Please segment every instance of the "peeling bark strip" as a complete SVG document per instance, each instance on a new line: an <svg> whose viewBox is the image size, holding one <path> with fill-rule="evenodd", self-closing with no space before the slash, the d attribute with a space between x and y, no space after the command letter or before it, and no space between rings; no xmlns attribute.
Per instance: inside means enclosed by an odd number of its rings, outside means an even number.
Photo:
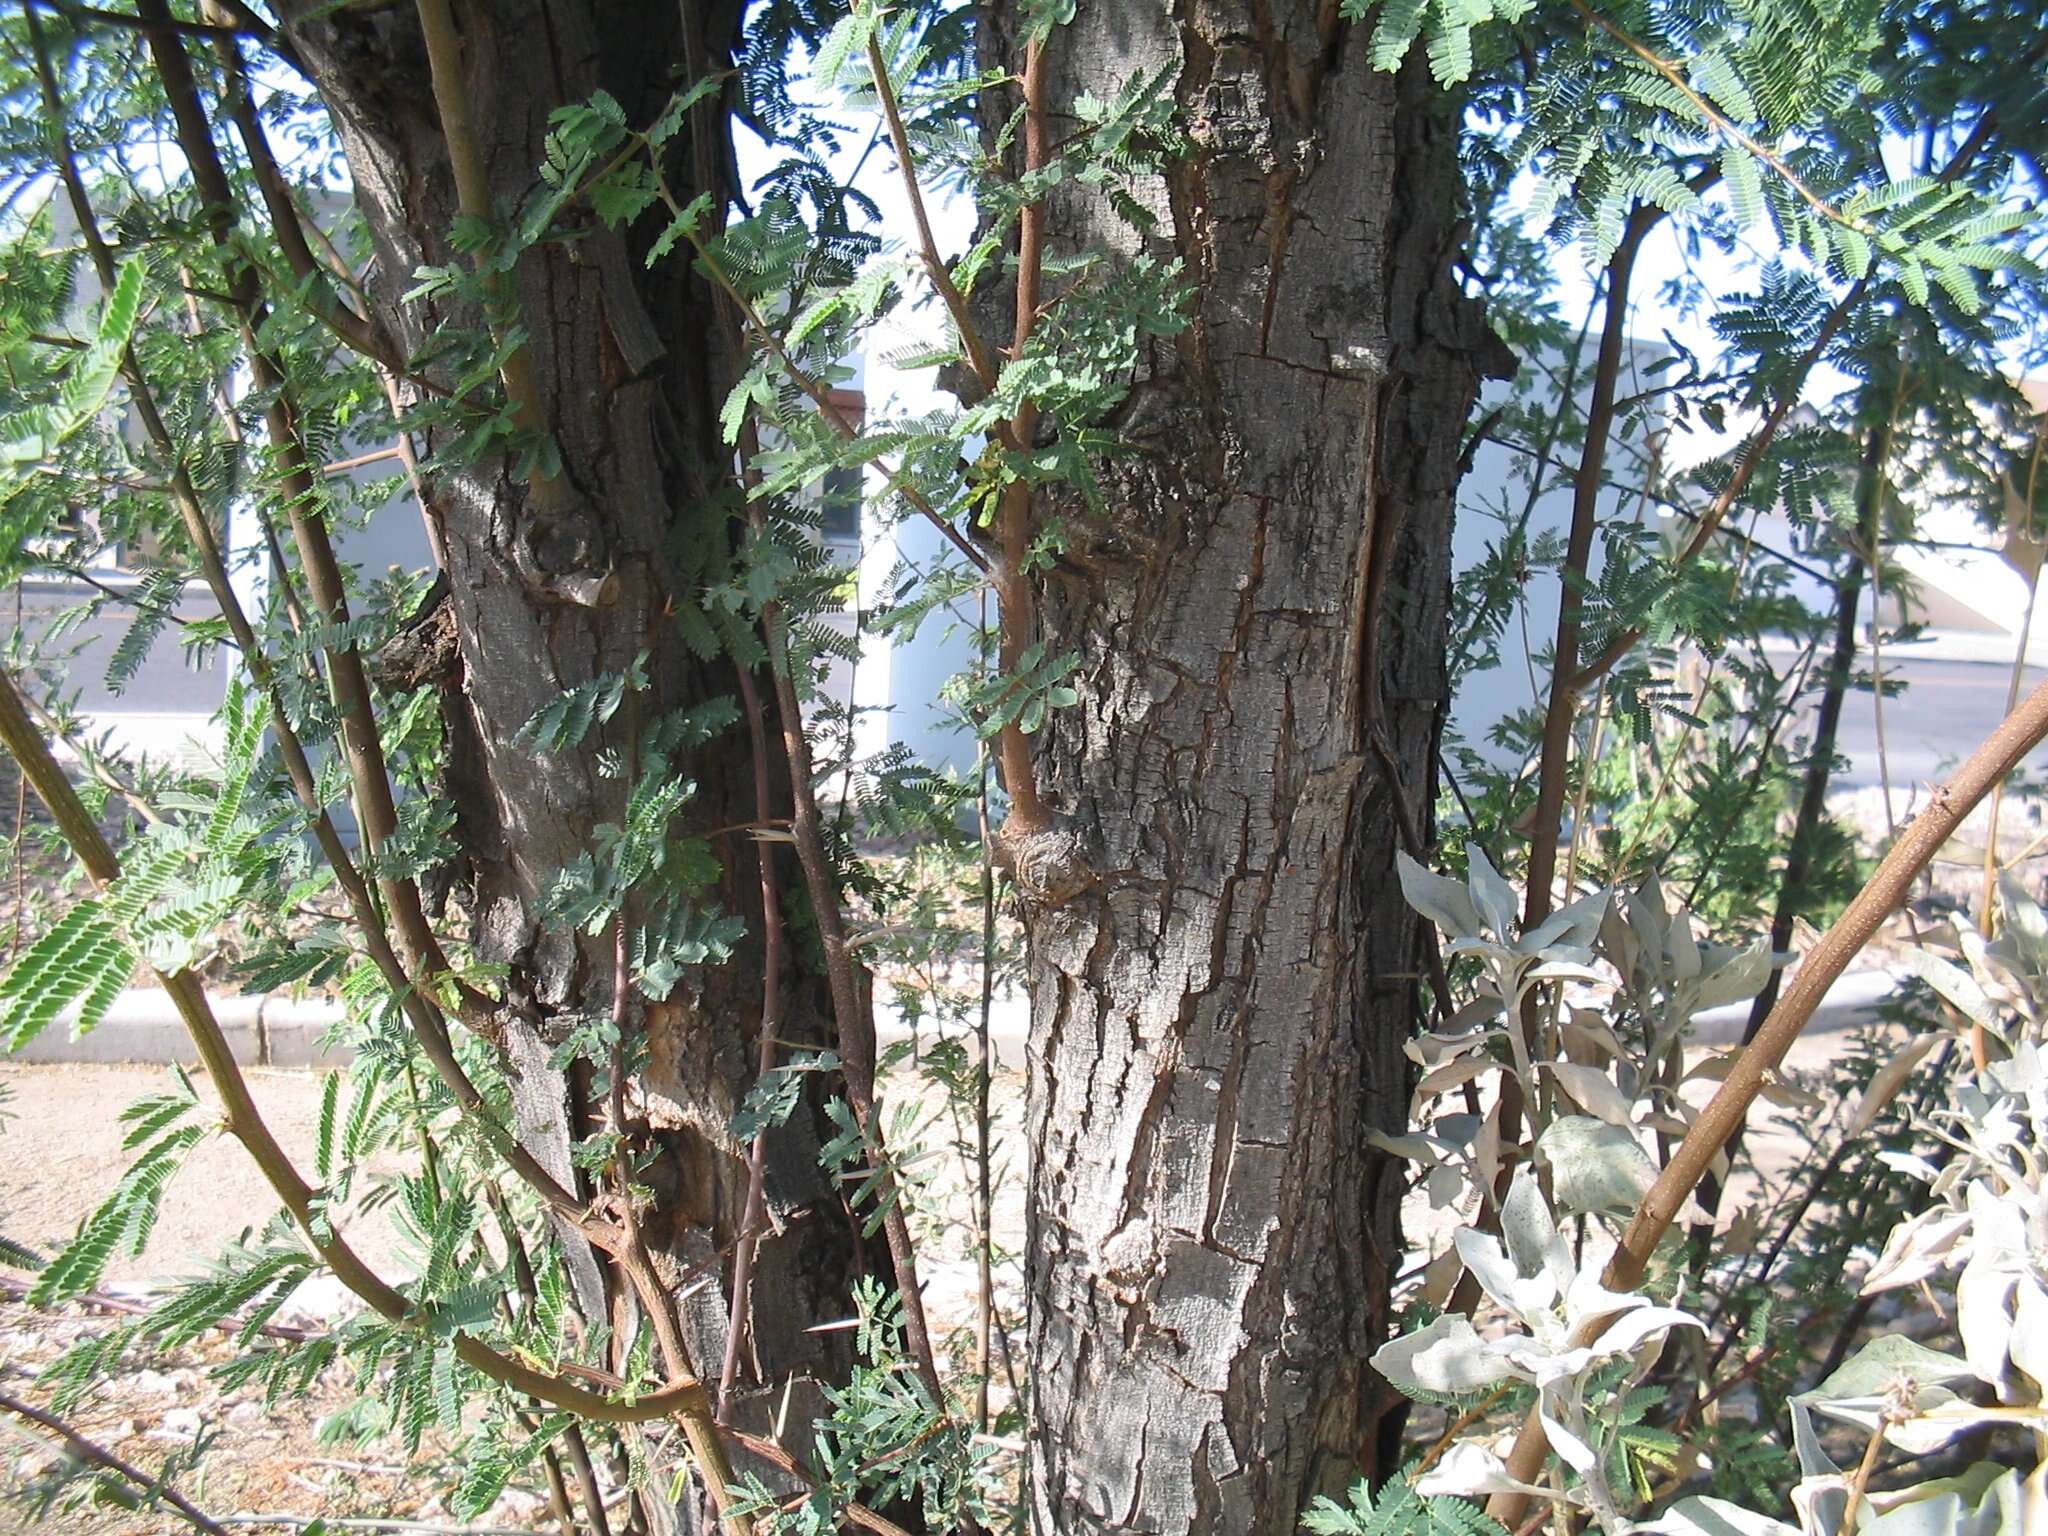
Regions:
<svg viewBox="0 0 2048 1536"><path fill-rule="evenodd" d="M1451 515L1457 448L1480 360L1497 351L1447 273L1456 193L1451 121L1422 78L1372 73L1363 30L1339 25L1334 4L1088 0L1048 47L1052 109L1169 65L1195 151L1150 198L1195 287L1192 327L1150 361L1120 425L1141 454L1107 464L1108 526L1069 510L1069 553L1041 600L1048 648L1082 655L1081 699L1038 738L1039 784L1084 840L1101 883L1068 902L1027 912L1032 996L1030 1296L1034 1518L1039 1532L1292 1533L1307 1499L1388 1467L1379 1430L1399 1415L1364 1360L1382 1337L1397 1246L1397 1172L1365 1144L1368 1128L1400 1126L1408 1082L1400 1047L1415 1017L1418 935L1391 868L1404 814L1426 827L1442 707ZM1050 200L1047 234L1055 254L1136 239L1088 189L1067 183ZM986 44L1013 73L1021 57L998 6Z"/></svg>
<svg viewBox="0 0 2048 1536"><path fill-rule="evenodd" d="M539 755L513 741L520 726L564 689L625 667L649 649L647 716L737 692L730 663L699 664L680 644L665 608L690 596L674 573L676 553L732 534L711 497L731 476L714 417L732 361L721 353L712 299L680 257L646 270L647 230L613 234L582 210L581 238L526 251L515 283L538 405L562 452L561 490L544 507L504 463L441 473L428 489L443 530L456 663L442 694L450 747L449 786L485 958L505 967L504 1030L523 1140L562 1181L577 1186L567 1147L603 1117L583 1075L549 1068L550 1053L571 1020L612 1003L613 943L541 928L535 904L553 873L588 848L592 825L620 818L625 785L598 772L599 751L624 744L619 723L570 752ZM636 125L654 121L693 55L724 69L739 36L740 0L678 7L673 0L460 0L450 8L490 200L501 217L518 209L537 185L549 113L606 89ZM382 318L410 354L446 325L480 326L480 317L399 302L419 265L467 263L447 242L459 199L419 22L411 6L342 7L299 0L280 7L284 27L331 111L378 258L371 285ZM657 1197L640 1224L664 1274L727 1272L747 1201L747 1149L726 1124L754 1075L763 1003L758 932L732 965L711 969L661 1007L628 1009L630 1026L648 1031L647 1125L633 1127L666 1153L643 1176ZM848 1351L843 1336L806 1333L809 1323L840 1315L861 1255L841 1200L816 1162L815 1124L799 1116L768 1151L765 1194L778 1226L758 1244L752 1291L768 1301L750 1329L733 1422L764 1427L786 1380L796 1381L789 1422L806 1425L814 1378L840 1380ZM700 789L687 814L700 827L747 822L757 814L747 734L730 731L686 765ZM684 1303L682 1321L698 1368L718 1371L728 1312L715 1284ZM817 981L793 955L783 981L783 1039L825 1041ZM721 900L729 912L759 912L759 843L733 839ZM624 1287L573 1240L567 1242L582 1298L600 1320ZM670 178L691 196L696 158L683 134ZM564 596L602 588L610 600L588 607ZM776 1390L750 1406L745 1392L760 1380ZM727 163L722 137L704 160Z"/></svg>

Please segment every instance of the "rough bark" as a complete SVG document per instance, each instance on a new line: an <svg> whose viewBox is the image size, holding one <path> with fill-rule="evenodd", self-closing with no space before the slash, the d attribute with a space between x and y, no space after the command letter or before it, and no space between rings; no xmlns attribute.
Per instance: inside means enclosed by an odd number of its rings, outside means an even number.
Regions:
<svg viewBox="0 0 2048 1536"><path fill-rule="evenodd" d="M1153 193L1162 243L1185 262L1194 290L1191 328L1152 358L1119 423L1138 455L1107 464L1111 518L1069 514L1067 556L1042 585L1040 622L1052 652L1079 652L1081 701L1038 737L1038 781L1100 878L1078 897L1026 911L1032 980L1029 1285L1034 1519L1038 1531L1292 1532L1309 1497L1390 1469L1380 1432L1399 1412L1365 1361L1382 1336L1398 1242L1399 1168L1367 1145L1368 1130L1402 1125L1409 1081L1400 1046L1417 1016L1419 935L1393 874L1395 847L1426 829L1443 707L1451 515L1460 429L1491 342L1449 277L1457 205L1452 123L1422 77L1372 72L1363 31L1337 23L1334 4L1085 2L1050 51L1052 108L1168 65L1195 149ZM1049 208L1052 250L1132 246L1133 236L1088 189L1067 185ZM1016 69L1000 6L987 41Z"/></svg>
<svg viewBox="0 0 2048 1536"><path fill-rule="evenodd" d="M502 1023L522 1138L567 1182L569 1144L602 1120L584 1074L552 1070L547 1058L572 1021L610 1006L614 942L543 926L535 910L550 877L589 847L592 826L620 818L626 786L600 772L599 752L625 748L626 711L573 752L539 754L513 740L520 726L559 692L651 655L642 719L737 691L729 662L699 663L664 614L693 595L677 574L692 541L730 539L729 516L714 499L731 475L713 420L730 360L718 355L712 300L679 257L646 270L644 234L610 233L584 210L577 239L529 249L518 264L518 310L570 492L546 517L507 462L441 469L428 483L443 542L457 661L443 688L449 774L478 950L504 972ZM448 241L458 202L418 21L411 5L368 8L285 6L285 27L331 112L375 248L372 296L409 353L446 325L480 326L479 315L400 301L421 264L466 265ZM729 64L740 5L501 2L458 6L465 81L499 213L516 211L536 187L550 111L608 90L635 125L654 121L693 55ZM726 1125L752 1077L762 1003L756 938L732 965L705 971L664 1006L628 1010L651 1054L637 1132L665 1154L639 1177L656 1191L644 1235L671 1274L728 1274L746 1196L746 1150ZM775 1386L797 1379L791 1424L805 1424L806 1380L839 1376L843 1341L803 1331L821 1317L839 1315L861 1254L842 1204L816 1164L815 1126L800 1115L773 1143L766 1198L780 1225L758 1248L750 1377ZM698 787L687 824L707 829L751 823L756 806L747 732L732 730L685 765ZM697 1369L716 1378L727 1308L717 1285L693 1287L683 1318ZM760 843L728 836L722 904L758 924ZM808 975L787 978L784 1038L824 1038ZM587 1307L609 1308L606 1283L587 1247L567 1242ZM695 189L686 132L668 174L686 200ZM681 35L685 16L701 17L701 50ZM594 607L576 599L605 584L612 598ZM726 164L722 141L707 162Z"/></svg>

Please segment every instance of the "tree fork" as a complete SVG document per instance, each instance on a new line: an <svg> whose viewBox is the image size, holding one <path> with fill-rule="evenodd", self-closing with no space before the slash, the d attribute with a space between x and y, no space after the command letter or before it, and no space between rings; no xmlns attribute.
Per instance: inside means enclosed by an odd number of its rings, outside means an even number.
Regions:
<svg viewBox="0 0 2048 1536"><path fill-rule="evenodd" d="M256 272L241 262L232 245L238 205L215 144L182 40L159 26L145 33L151 54L171 107L180 145L202 199L211 235L228 266L232 297L256 389L266 397L265 420L281 477L282 503L300 558L300 566L323 624L338 637L323 647L363 834L373 857L397 830L398 819L369 684L358 649L346 636L349 612L343 574L317 507L318 491L298 434L298 414L284 365L257 342L267 313ZM380 876L379 889L393 918L408 971L421 986L450 968L426 917L415 882ZM490 1012L490 1000L458 983L466 1014L481 1021ZM140 15L153 22L169 19L166 0L138 0Z"/></svg>

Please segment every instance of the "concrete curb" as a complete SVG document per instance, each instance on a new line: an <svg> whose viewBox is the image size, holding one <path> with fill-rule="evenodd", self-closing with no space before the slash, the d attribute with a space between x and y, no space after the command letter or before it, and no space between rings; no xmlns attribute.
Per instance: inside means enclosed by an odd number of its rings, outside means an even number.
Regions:
<svg viewBox="0 0 2048 1536"><path fill-rule="evenodd" d="M82 1036L75 1034L76 1011L67 1012L24 1047L0 1059L37 1064L197 1065L198 1056L167 993L158 988L124 990L97 1026ZM353 1054L347 1047L322 1046L324 1035L345 1016L341 1003L325 998L295 998L280 994L253 996L209 993L210 1002L237 1060L241 1065L291 1070L332 1069L346 1065ZM1013 1071L1023 1071L1029 1007L1020 995L999 996L992 1015L991 1040L998 1067ZM911 1038L911 1033L885 989L877 988L877 1035L884 1047ZM925 1039L955 1032L924 1027Z"/></svg>
<svg viewBox="0 0 2048 1536"><path fill-rule="evenodd" d="M83 1036L73 1035L75 1013L65 1015L7 1060L39 1064L196 1064L197 1058L168 995L159 989L123 991L98 1026ZM344 1016L341 1004L330 999L208 994L237 1060L241 1065L293 1070L342 1067L353 1054L345 1047L322 1047L323 1036ZM1883 969L1845 973L1828 992L1809 1027L1813 1034L1841 1030L1869 1020L1876 1005L1898 988L1899 979ZM991 1019L991 1042L999 1070L1025 1070L1029 1003L1017 993L997 997ZM1702 1045L1738 1043L1750 1012L1748 1003L1705 1011L1696 1018L1694 1040ZM884 1047L912 1038L887 987L877 986L877 1038ZM926 1039L959 1033L927 1025L921 1032Z"/></svg>
<svg viewBox="0 0 2048 1536"><path fill-rule="evenodd" d="M1810 1035L1843 1030L1876 1021L1875 1008L1899 989L1902 979L1886 969L1849 971L1838 978L1819 1004L1804 1033ZM1704 1011L1695 1016L1693 1040L1698 1044L1720 1045L1740 1043L1752 1009L1749 1001Z"/></svg>
<svg viewBox="0 0 2048 1536"><path fill-rule="evenodd" d="M68 1011L29 1043L7 1057L12 1061L42 1064L197 1064L198 1056L167 993L154 987L123 991L96 1027L82 1036L75 1033L77 1012ZM348 1058L347 1050L321 1050L322 1035L344 1015L340 1004L326 999L294 999L280 995L209 994L209 1000L238 1063L246 1066L296 1068L343 1065Z"/></svg>

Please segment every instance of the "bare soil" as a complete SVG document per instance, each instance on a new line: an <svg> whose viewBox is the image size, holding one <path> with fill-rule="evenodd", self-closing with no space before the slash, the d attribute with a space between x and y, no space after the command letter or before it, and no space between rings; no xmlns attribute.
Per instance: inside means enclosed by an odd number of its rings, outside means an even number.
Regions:
<svg viewBox="0 0 2048 1536"><path fill-rule="evenodd" d="M356 1398L350 1371L330 1371L305 1399L267 1405L259 1386L225 1391L210 1373L237 1354L232 1339L216 1334L186 1349L137 1353L69 1418L78 1431L152 1476L205 1435L207 1452L197 1470L182 1465L173 1486L231 1529L292 1531L290 1523L248 1523L251 1516L406 1521L431 1529L554 1532L539 1476L511 1487L487 1516L465 1524L446 1512L438 1496L454 1482L445 1443L431 1436L416 1460L395 1444L323 1445L318 1427ZM119 1111L163 1085L168 1068L0 1065L8 1121L0 1134L0 1233L47 1254L59 1248L125 1167ZM111 1266L105 1291L121 1302L146 1299L148 1278L190 1272L229 1241L268 1222L277 1204L240 1146L224 1135L202 1143L170 1187L148 1250ZM891 1085L922 1100L934 1229L927 1253L927 1299L937 1332L963 1330L975 1315L976 1278L970 1258L973 1202L951 1141L966 1129L906 1070ZM90 1536L156 1536L190 1529L169 1513L72 1506L36 1514L37 1492L66 1462L48 1434L0 1413L0 1532L61 1531ZM120 1314L88 1305L38 1310L19 1300L0 1295L0 1392L47 1407L35 1374L79 1338L118 1325ZM311 1073L251 1072L252 1087L282 1145L310 1168L322 1079ZM994 1223L998 1250L1015 1251L1022 1234L1021 1162L1014 1145L1022 1079L1006 1072L994 1084L998 1132L1005 1137ZM381 1273L403 1279L406 1256L381 1215L344 1219L350 1241ZM325 1280L303 1287L280 1323L322 1329L351 1301ZM1014 1317L1021 1306L1014 1263L997 1269L998 1305ZM370 1172L398 1172L405 1163L393 1157Z"/></svg>

